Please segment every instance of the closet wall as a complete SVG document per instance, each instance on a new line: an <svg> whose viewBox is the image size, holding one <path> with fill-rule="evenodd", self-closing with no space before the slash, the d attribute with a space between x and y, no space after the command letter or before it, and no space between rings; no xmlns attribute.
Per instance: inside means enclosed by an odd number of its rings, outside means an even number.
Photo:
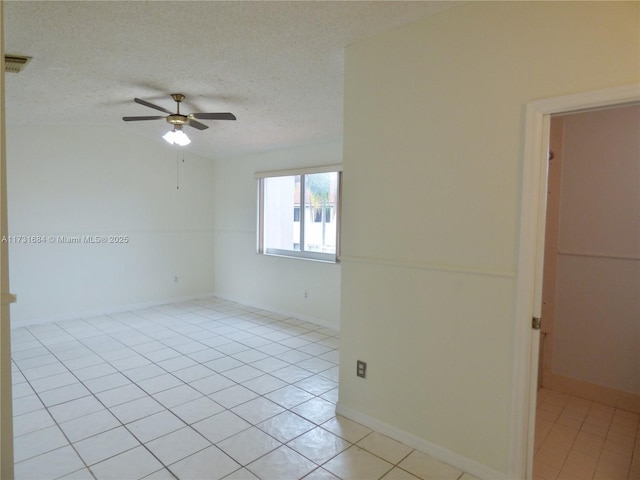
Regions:
<svg viewBox="0 0 640 480"><path fill-rule="evenodd" d="M544 386L638 411L640 407L640 137L640 105L568 115L552 119L551 147L554 155L550 163L543 307L544 363L542 382Z"/></svg>

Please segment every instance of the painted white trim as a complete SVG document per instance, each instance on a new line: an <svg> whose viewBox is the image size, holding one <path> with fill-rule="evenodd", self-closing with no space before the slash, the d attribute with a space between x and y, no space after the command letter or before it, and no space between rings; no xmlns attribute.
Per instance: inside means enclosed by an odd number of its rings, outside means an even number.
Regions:
<svg viewBox="0 0 640 480"><path fill-rule="evenodd" d="M98 309L91 310L58 315L50 317L45 317L34 319L26 320L18 325L13 324L11 328L18 328L70 320L74 320L133 311L180 302L190 301L215 297L214 293L205 293L178 297L174 297L165 299L118 306L110 308Z"/></svg>
<svg viewBox="0 0 640 480"><path fill-rule="evenodd" d="M10 299L9 266L8 244L3 242L0 246L0 292L3 298L0 307L0 478L10 480L14 479L14 448L13 443L12 390L11 371L12 373L10 327L10 308L8 304ZM5 71L4 62L0 66L0 237L8 235L7 194L6 142L5 95ZM4 2L0 2L0 50L4 53L4 28L3 18Z"/></svg>
<svg viewBox="0 0 640 480"><path fill-rule="evenodd" d="M601 253L585 252L559 251L561 250L557 251L558 256L566 256L588 258L597 258L602 259L621 260L636 261L640 261L640 257L636 256L629 255L607 254Z"/></svg>
<svg viewBox="0 0 640 480"><path fill-rule="evenodd" d="M339 332L340 328L339 323L335 324L315 317L305 315L295 312L279 309L270 305L264 304L248 303L242 300L222 294L216 293L213 296L220 299L233 302L253 308L263 310L293 318L310 323Z"/></svg>
<svg viewBox="0 0 640 480"><path fill-rule="evenodd" d="M640 83L606 89L533 101L527 104L525 124L525 138L520 223L515 320L513 387L510 441L511 447L509 477L532 479L534 429L535 425L535 403L538 361L539 332L531 329L531 317L539 316L541 301L542 270L544 255L544 225L546 214L547 155L550 115L632 104L640 101Z"/></svg>
<svg viewBox="0 0 640 480"><path fill-rule="evenodd" d="M256 172L254 177L257 179L273 177L288 176L319 173L336 172L342 172L344 167L340 164L335 164L333 165L311 167L305 167L281 170Z"/></svg>
<svg viewBox="0 0 640 480"><path fill-rule="evenodd" d="M358 256L346 255L342 255L339 260L343 263L357 263L405 268L411 268L423 270L430 270L473 275L490 276L505 278L516 278L516 272L511 270L501 269L484 266L475 266L448 264L443 264L421 261L403 260L388 258L379 258Z"/></svg>
<svg viewBox="0 0 640 480"><path fill-rule="evenodd" d="M336 406L336 413L355 421L404 444L427 454L438 460L443 462L483 480L499 480L507 478L504 474L470 458L460 455L438 445L434 444L403 430L364 414L344 406L339 403Z"/></svg>
<svg viewBox="0 0 640 480"><path fill-rule="evenodd" d="M297 319L339 332L339 325L316 318L289 311L280 310L264 304L252 304L240 301L232 297L213 293L198 294L178 297L174 297L161 300L124 305L105 309L99 309L28 320L17 325L12 325L12 328L18 328L70 320L74 320L134 311L181 302L186 302L195 300L218 299L235 303L244 306L256 309L265 310L277 314L283 315Z"/></svg>
<svg viewBox="0 0 640 480"><path fill-rule="evenodd" d="M631 84L606 89L569 95L537 100L530 103L531 107L541 115L550 114L564 114L630 104L640 102L640 84Z"/></svg>
<svg viewBox="0 0 640 480"><path fill-rule="evenodd" d="M290 258L300 260L306 260L327 263L334 264L338 263L337 255L335 254L324 253L312 251L298 251L270 248L266 248L263 252L257 252L266 255Z"/></svg>

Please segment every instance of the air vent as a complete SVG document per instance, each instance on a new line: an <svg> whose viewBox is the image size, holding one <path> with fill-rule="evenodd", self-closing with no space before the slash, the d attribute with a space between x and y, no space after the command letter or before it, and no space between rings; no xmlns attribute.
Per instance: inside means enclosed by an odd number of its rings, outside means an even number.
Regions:
<svg viewBox="0 0 640 480"><path fill-rule="evenodd" d="M24 69L26 65L31 59L31 57L15 55L4 55L5 63L5 72L12 73L20 73Z"/></svg>

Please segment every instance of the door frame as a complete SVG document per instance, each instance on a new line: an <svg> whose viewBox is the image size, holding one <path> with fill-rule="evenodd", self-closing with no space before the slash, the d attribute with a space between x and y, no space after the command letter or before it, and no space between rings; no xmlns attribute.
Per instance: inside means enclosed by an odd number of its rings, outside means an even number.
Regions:
<svg viewBox="0 0 640 480"><path fill-rule="evenodd" d="M9 305L15 301L15 297L9 293L8 253L8 245L5 241L0 246L0 478L10 480L14 478L12 394L11 372L10 315ZM4 65L3 61L0 65L0 235L5 236L7 232L7 211L5 117ZM0 1L0 50L4 55L3 18L3 5Z"/></svg>
<svg viewBox="0 0 640 480"><path fill-rule="evenodd" d="M539 348L540 340L539 330L532 329L532 318L541 316L548 165L548 152L551 115L625 105L640 101L640 84L632 84L605 89L532 101L526 105L524 156L521 203L515 319L514 360L510 460L510 478L521 478L532 479L533 469L535 422Z"/></svg>

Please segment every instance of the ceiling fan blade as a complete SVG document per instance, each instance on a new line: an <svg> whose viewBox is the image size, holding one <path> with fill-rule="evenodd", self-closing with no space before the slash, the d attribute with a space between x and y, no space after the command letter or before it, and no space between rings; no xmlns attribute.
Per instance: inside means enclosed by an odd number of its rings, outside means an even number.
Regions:
<svg viewBox="0 0 640 480"><path fill-rule="evenodd" d="M193 113L188 116L198 119L215 120L237 120L234 114L227 112L221 112L219 113Z"/></svg>
<svg viewBox="0 0 640 480"><path fill-rule="evenodd" d="M164 108L138 98L134 98L134 102L154 109L170 114L174 113Z"/></svg>
<svg viewBox="0 0 640 480"><path fill-rule="evenodd" d="M125 121L133 121L150 120L154 120L166 118L163 116L127 116L121 118Z"/></svg>
<svg viewBox="0 0 640 480"><path fill-rule="evenodd" d="M208 126L195 120L191 119L190 119L188 124L192 127L193 127L199 130L204 130L210 127L208 127Z"/></svg>

